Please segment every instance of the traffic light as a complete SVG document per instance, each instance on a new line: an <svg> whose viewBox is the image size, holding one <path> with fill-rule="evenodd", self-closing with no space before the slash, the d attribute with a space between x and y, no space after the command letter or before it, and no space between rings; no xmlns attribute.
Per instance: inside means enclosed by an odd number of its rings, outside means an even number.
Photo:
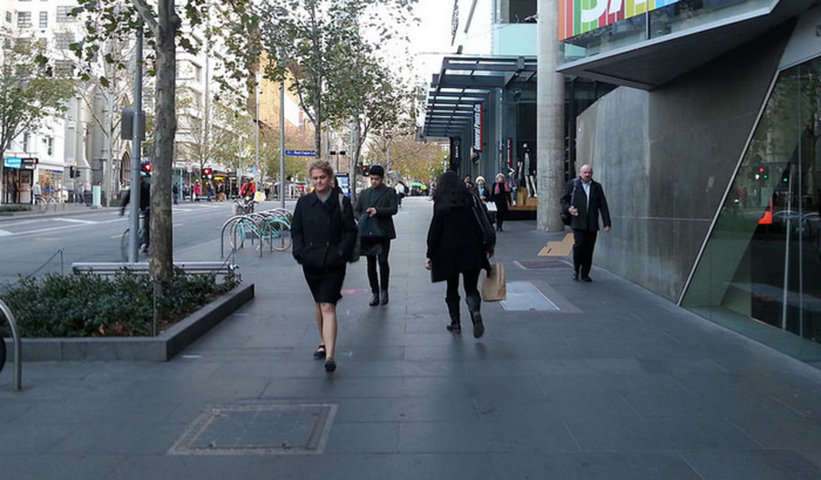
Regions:
<svg viewBox="0 0 821 480"><path fill-rule="evenodd" d="M75 178L75 168L72 166L70 166L69 177L71 178Z"/></svg>
<svg viewBox="0 0 821 480"><path fill-rule="evenodd" d="M369 175L368 170L369 172L369 165L361 165L360 167L362 176L367 176Z"/></svg>
<svg viewBox="0 0 821 480"><path fill-rule="evenodd" d="M147 162L142 164L142 170L145 172L150 174L152 169L152 166L150 162Z"/></svg>
<svg viewBox="0 0 821 480"><path fill-rule="evenodd" d="M212 171L212 169L207 167L202 169L202 179L209 179L211 175Z"/></svg>

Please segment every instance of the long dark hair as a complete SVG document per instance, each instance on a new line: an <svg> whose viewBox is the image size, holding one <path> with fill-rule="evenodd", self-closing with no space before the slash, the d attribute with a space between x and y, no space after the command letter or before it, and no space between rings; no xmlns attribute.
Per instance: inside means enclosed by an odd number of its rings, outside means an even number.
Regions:
<svg viewBox="0 0 821 480"><path fill-rule="evenodd" d="M470 193L467 189L462 179L453 171L447 171L439 177L434 196L434 210L438 212L446 212L454 208L463 207L469 205L470 199Z"/></svg>

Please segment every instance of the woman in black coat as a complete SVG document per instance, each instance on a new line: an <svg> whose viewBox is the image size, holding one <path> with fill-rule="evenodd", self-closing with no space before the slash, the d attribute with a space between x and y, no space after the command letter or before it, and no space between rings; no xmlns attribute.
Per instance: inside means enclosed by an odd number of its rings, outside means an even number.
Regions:
<svg viewBox="0 0 821 480"><path fill-rule="evenodd" d="M492 256L493 251L486 251L482 243L483 233L471 208L476 196L468 190L464 182L453 171L448 171L440 177L434 197L434 212L428 232L426 268L432 271L432 282L447 281L446 303L449 311L451 322L446 329L457 334L461 332L458 289L460 273L463 278L466 301L474 327L473 332L475 339L483 336L484 328L480 312L481 298L477 287L479 275L482 269L490 269L488 255Z"/></svg>
<svg viewBox="0 0 821 480"><path fill-rule="evenodd" d="M505 181L504 175L498 172L495 182L490 188L491 195L490 198L494 203L496 207L496 229L498 232L502 232L504 219L507 215L508 211L508 207L511 203L511 188Z"/></svg>
<svg viewBox="0 0 821 480"><path fill-rule="evenodd" d="M293 257L302 265L304 275L316 303L317 313L316 318L322 342L314 353L316 359L326 358L325 370L332 373L336 367L334 356L337 331L336 304L341 297L341 290L346 271L346 265L354 248L357 232L350 200L331 187L334 177L333 170L327 161L316 161L309 167L309 174L314 185L314 191L298 200L294 213L291 231L293 242Z"/></svg>

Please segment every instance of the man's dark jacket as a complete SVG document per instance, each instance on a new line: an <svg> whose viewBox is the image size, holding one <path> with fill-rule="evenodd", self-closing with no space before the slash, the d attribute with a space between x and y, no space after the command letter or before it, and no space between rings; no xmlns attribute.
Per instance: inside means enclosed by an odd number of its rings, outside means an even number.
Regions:
<svg viewBox="0 0 821 480"><path fill-rule="evenodd" d="M352 253L355 244L357 232L350 200L346 197L342 197L342 209L340 209L339 194L332 189L329 198L323 203L314 192L299 199L294 212L291 232L293 241L293 256L301 265L315 270L340 267L345 265Z"/></svg>
<svg viewBox="0 0 821 480"><path fill-rule="evenodd" d="M140 185L140 210L147 210L150 206L150 183L141 180ZM124 212L126 207L130 202L130 189L125 192L122 198L121 207L121 212Z"/></svg>
<svg viewBox="0 0 821 480"><path fill-rule="evenodd" d="M371 207L375 207L377 212L375 216L377 224L382 231L386 233L388 239L395 239L396 235L392 216L397 213L397 202L395 190L383 184L376 188L367 188L359 194L354 212L357 219Z"/></svg>
<svg viewBox="0 0 821 480"><path fill-rule="evenodd" d="M595 231L599 231L599 215L601 215L603 226L607 227L611 226L611 221L608 207L606 199L602 186L597 182L591 179L590 186L590 204L588 205L587 199L581 179L575 178L567 183L564 196L561 198L562 208L562 213L569 214L569 208L571 205L571 197L573 201L572 205L578 209L578 216L570 216L571 220L570 227L575 230ZM575 187L575 196L573 193Z"/></svg>

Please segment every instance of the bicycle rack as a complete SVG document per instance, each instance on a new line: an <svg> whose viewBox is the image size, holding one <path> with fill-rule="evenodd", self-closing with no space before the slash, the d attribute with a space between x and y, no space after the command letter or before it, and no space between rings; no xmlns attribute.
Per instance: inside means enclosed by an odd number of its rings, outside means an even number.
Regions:
<svg viewBox="0 0 821 480"><path fill-rule="evenodd" d="M18 391L22 391L22 385L21 342L18 330L17 329L16 322L11 311L5 303L0 299L0 309L9 323L11 329L14 345L14 362L15 366L14 377L14 388ZM0 341L4 341L1 337Z"/></svg>

